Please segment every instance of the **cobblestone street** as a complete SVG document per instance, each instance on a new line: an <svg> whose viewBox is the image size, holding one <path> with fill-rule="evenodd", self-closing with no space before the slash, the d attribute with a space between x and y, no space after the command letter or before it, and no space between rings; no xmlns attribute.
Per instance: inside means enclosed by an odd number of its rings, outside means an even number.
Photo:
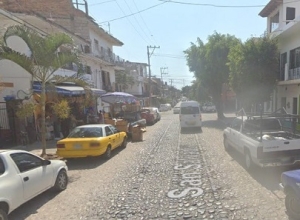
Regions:
<svg viewBox="0 0 300 220"><path fill-rule="evenodd" d="M279 189L280 175L284 168L259 169L250 173L245 170L241 156L233 152L229 154L223 148L223 135L224 124L217 120L216 114L203 114L203 130L187 130L181 133L178 116L170 111L162 114L162 119L154 125L147 127L143 142L129 143L126 149L117 150L110 160L99 158L76 159L68 161L70 182L68 189L58 195L49 191L41 195L17 209L11 214L10 219L129 219L263 219L277 220L289 219L285 213L284 194Z"/></svg>

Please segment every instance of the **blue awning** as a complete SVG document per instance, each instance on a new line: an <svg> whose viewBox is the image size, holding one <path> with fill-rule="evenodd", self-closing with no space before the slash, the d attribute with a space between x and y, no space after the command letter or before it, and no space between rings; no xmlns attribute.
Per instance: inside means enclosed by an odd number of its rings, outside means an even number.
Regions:
<svg viewBox="0 0 300 220"><path fill-rule="evenodd" d="M58 94L70 96L75 95L84 95L85 93L85 91L83 87L73 85L71 86L55 86L55 87L54 91L57 92ZM41 91L41 83L37 82L34 82L33 85L33 92L40 93ZM93 93L93 94L101 96L102 95L106 93L106 91L104 90L93 88L91 88L91 90ZM53 91L53 88L48 87L47 89L46 87L46 92L48 92Z"/></svg>

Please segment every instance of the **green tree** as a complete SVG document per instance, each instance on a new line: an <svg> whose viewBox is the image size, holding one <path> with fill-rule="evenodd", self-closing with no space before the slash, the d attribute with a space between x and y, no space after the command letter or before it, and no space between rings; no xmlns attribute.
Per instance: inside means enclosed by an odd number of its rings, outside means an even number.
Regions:
<svg viewBox="0 0 300 220"><path fill-rule="evenodd" d="M228 58L229 58L230 78L230 85L234 90L242 105L245 109L249 110L253 104L259 104L270 100L270 95L274 90L279 72L279 54L276 40L265 36L258 38L252 38L243 43L237 44L230 52Z"/></svg>
<svg viewBox="0 0 300 220"><path fill-rule="evenodd" d="M116 83L119 85L121 85L121 88L125 91L130 87L128 86L133 86L135 83L134 77L130 75L129 76L129 71L117 71L115 76L116 78Z"/></svg>
<svg viewBox="0 0 300 220"><path fill-rule="evenodd" d="M209 93L207 88L202 85L199 79L197 79L193 81L192 84L191 98L194 100L196 100L201 103L201 102L210 101L211 101L211 98L209 97Z"/></svg>
<svg viewBox="0 0 300 220"><path fill-rule="evenodd" d="M239 44L240 40L235 37L231 35L226 35L215 32L214 34L209 36L206 44L204 44L202 40L198 39L196 44L192 43L190 47L185 51L184 51L187 56L187 64L189 67L190 71L194 73L196 79L200 80L202 86L207 89L208 93L212 98L214 103L215 103L218 114L218 118L224 118L223 109L223 105L221 97L222 89L223 84L227 82L229 77L228 56L230 50L234 45Z"/></svg>
<svg viewBox="0 0 300 220"><path fill-rule="evenodd" d="M78 73L70 77L63 77L55 75L54 74L58 69L70 63L75 63L79 65L79 58L73 46L73 40L68 35L61 33L46 36L46 37L41 36L38 32L25 26L19 25L9 27L4 34L3 38L0 42L0 60L9 60L15 63L32 75L33 80L41 82L40 108L41 106L41 127L42 149L42 156L46 155L46 133L45 116L46 94L46 87L65 82L73 82L84 87L87 87L87 83L83 79L82 74ZM8 39L13 36L22 39L27 45L31 53L30 57L10 48L8 44Z"/></svg>

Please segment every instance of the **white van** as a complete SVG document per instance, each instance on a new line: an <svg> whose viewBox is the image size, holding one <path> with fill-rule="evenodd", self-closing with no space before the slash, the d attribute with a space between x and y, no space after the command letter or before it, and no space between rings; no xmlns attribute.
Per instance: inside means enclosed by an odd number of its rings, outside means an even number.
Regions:
<svg viewBox="0 0 300 220"><path fill-rule="evenodd" d="M184 101L186 102L181 102L180 107L180 113L179 117L180 119L180 123L181 129L191 127L200 128L201 130L202 122L202 118L201 114L200 105L197 101Z"/></svg>

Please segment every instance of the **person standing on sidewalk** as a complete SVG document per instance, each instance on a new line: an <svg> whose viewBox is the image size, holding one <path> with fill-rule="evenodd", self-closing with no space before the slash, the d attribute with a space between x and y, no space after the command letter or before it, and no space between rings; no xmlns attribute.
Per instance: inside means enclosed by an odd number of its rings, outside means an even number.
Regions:
<svg viewBox="0 0 300 220"><path fill-rule="evenodd" d="M99 112L99 117L98 115L99 119L99 123L101 124L104 124L104 116L101 110Z"/></svg>

